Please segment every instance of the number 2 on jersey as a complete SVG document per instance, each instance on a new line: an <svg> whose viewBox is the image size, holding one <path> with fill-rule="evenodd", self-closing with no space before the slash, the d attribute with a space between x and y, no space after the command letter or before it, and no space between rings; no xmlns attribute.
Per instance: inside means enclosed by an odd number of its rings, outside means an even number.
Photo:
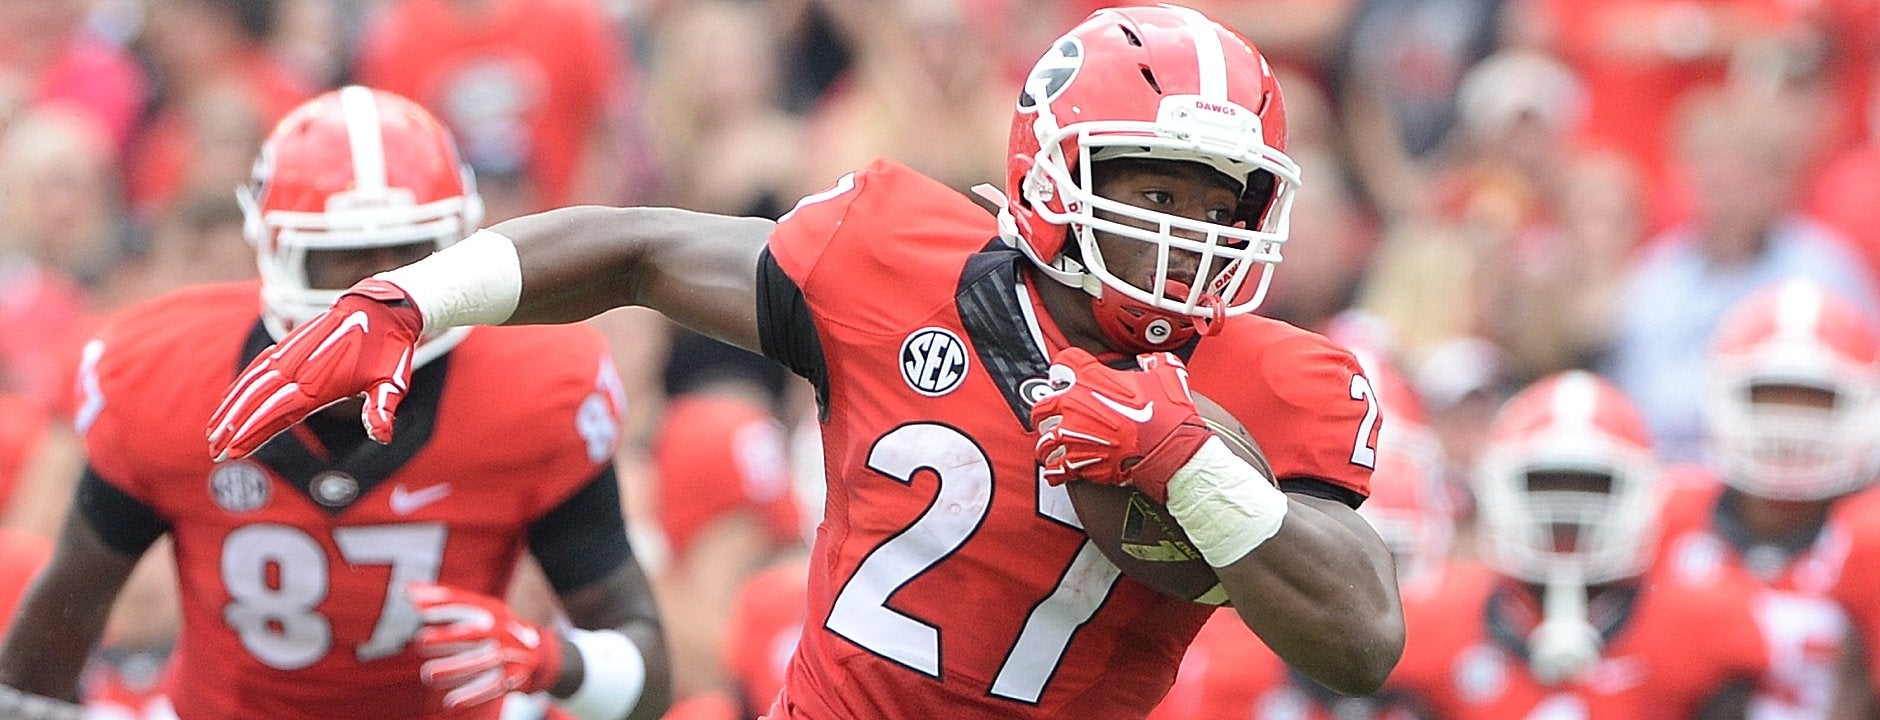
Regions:
<svg viewBox="0 0 1880 720"><path fill-rule="evenodd" d="M315 537L298 527L276 524L255 524L239 528L226 536L221 557L221 575L231 600L224 610L224 619L254 657L270 667L287 671L306 667L326 656L333 643L331 621L315 609L326 599L331 585L327 554ZM411 582L434 582L438 577L447 529L439 522L391 525L343 527L331 531L340 555L349 566L384 565L391 569L381 612L369 639L354 650L358 661L368 661L393 655L403 648L420 624L415 611L401 590Z"/></svg>
<svg viewBox="0 0 1880 720"><path fill-rule="evenodd" d="M917 520L869 552L836 597L825 628L883 657L931 677L940 678L940 628L888 607L891 595L960 548L979 527L989 509L993 487L992 466L984 451L969 437L952 427L931 423L901 425L878 440L869 453L868 467L904 485L911 485L916 472L924 468L935 472L939 486L935 500ZM1103 559L1093 544L1086 541L1049 596L1033 608L992 684L992 695L1025 702L1037 702L1077 629L1095 615L1121 571Z"/></svg>

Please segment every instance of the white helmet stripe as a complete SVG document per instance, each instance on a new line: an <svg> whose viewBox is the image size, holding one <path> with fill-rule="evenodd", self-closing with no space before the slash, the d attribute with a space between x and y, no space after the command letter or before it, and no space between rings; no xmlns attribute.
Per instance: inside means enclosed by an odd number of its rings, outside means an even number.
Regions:
<svg viewBox="0 0 1880 720"><path fill-rule="evenodd" d="M365 87L355 85L342 88L339 92L342 111L345 117L356 186L360 191L383 190L387 184L385 160L378 107L371 90Z"/></svg>
<svg viewBox="0 0 1880 720"><path fill-rule="evenodd" d="M1200 12L1188 8L1171 5L1164 5L1174 11L1185 20L1192 35L1197 54L1199 94L1204 99L1215 102L1228 101L1225 56L1219 33L1219 26Z"/></svg>
<svg viewBox="0 0 1880 720"><path fill-rule="evenodd" d="M1555 390L1550 403L1550 408L1559 427L1576 431L1594 432L1594 419L1598 395L1594 377L1583 371L1573 371L1563 375Z"/></svg>
<svg viewBox="0 0 1880 720"><path fill-rule="evenodd" d="M1815 336L1824 301L1820 288L1808 282L1790 281L1780 286L1777 297L1777 334L1782 342L1815 345Z"/></svg>

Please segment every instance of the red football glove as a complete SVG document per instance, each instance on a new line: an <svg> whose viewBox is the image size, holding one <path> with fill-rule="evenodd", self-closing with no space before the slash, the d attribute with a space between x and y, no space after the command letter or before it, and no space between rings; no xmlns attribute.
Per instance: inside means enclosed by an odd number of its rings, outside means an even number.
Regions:
<svg viewBox="0 0 1880 720"><path fill-rule="evenodd" d="M1035 454L1048 482L1057 485L1074 478L1110 485L1130 485L1157 502L1166 503L1168 479L1196 453L1212 434L1200 417L1186 384L1186 369L1180 359L1168 352L1138 355L1139 371L1118 370L1102 365L1090 353L1074 347L1058 353L1049 372L1053 390L1032 407L1032 421L1039 434Z"/></svg>
<svg viewBox="0 0 1880 720"><path fill-rule="evenodd" d="M500 699L510 692L534 693L554 686L562 667L561 640L557 634L517 619L501 600L469 591L430 584L412 584L406 590L424 625L413 640L419 655L428 658L420 667L420 679L428 686L445 692L442 699L445 710L456 710Z"/></svg>
<svg viewBox="0 0 1880 720"><path fill-rule="evenodd" d="M319 409L337 401L363 394L367 397L361 417L369 436L382 444L391 442L394 412L409 388L413 353L422 333L422 315L400 287L379 279L365 279L341 296L332 308L296 328L275 347L256 358L235 381L210 421L208 439L212 455L221 460L246 456L280 432Z"/></svg>

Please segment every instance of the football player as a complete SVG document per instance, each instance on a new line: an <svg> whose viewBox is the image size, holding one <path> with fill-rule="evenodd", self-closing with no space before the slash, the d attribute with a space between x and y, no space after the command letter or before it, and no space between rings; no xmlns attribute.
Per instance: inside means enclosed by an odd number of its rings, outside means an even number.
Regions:
<svg viewBox="0 0 1880 720"><path fill-rule="evenodd" d="M138 307L104 330L84 351L78 418L89 460L51 563L30 591L0 655L0 717L76 719L75 683L114 598L138 558L163 534L173 537L184 621L165 686L178 716L188 718L497 718L507 693L549 692L581 719L656 717L664 710L666 664L650 590L627 544L612 456L623 398L599 334L585 327L443 329L413 334L396 353L401 385L381 391L407 398L391 444L369 442L357 423L362 403L342 401L242 458L211 463L194 428L215 412L215 396L251 358L304 325L359 279L452 245L479 222L479 198L446 130L417 104L386 92L351 85L310 100L281 121L262 148L251 185L238 192L261 270L261 282L188 288ZM518 618L500 599L524 548L540 563L572 627L545 627ZM360 315L344 322L350 333L379 335L385 318ZM313 351L352 355L359 347L330 344Z"/></svg>
<svg viewBox="0 0 1880 720"><path fill-rule="evenodd" d="M1772 648L1773 674L1754 699L1760 717L1823 718L1832 699L1839 656L1849 633L1848 612L1869 613L1880 570L1857 559L1880 554L1880 526L1855 516L1862 506L1845 500L1869 487L1880 468L1880 330L1856 305L1817 283L1795 280L1769 286L1734 305L1724 317L1711 344L1705 417L1710 462L1680 469L1685 482L1670 499L1665 516L1667 566L1685 582L1702 583L1719 576L1734 576L1762 587L1758 619Z"/></svg>
<svg viewBox="0 0 1880 720"><path fill-rule="evenodd" d="M1719 582L1696 586L1662 580L1651 568L1660 495L1652 447L1637 408L1609 382L1580 370L1545 377L1508 400L1494 421L1473 484L1480 514L1483 567L1458 562L1446 571L1439 593L1405 596L1411 642L1416 649L1391 679L1390 687L1414 696L1437 717L1455 720L1555 717L1628 719L1741 717L1748 693L1765 675L1769 662L1751 614L1752 588L1746 583Z"/></svg>
<svg viewBox="0 0 1880 720"><path fill-rule="evenodd" d="M814 543L807 622L773 718L1143 718L1172 682L1182 651L1213 608L1162 595L1121 574L1084 535L1063 484L1071 479L1130 486L1166 506L1210 565L1243 621L1292 667L1334 690L1362 694L1378 688L1402 652L1403 624L1388 550L1355 510L1368 492L1380 409L1353 355L1319 335L1252 315L1279 260L1300 171L1285 153L1285 106L1271 70L1246 39L1189 8L1159 6L1100 10L1048 47L1016 100L1004 207L998 214L892 160L880 160L800 202L778 222L656 208L566 208L503 222L423 261L364 281L244 372L209 427L211 453L240 459L316 407L364 392L370 435L396 441L391 419L407 384L398 359L424 333L467 324L569 322L621 305L648 305L703 333L770 356L809 380L821 399L828 507ZM1245 421L1272 466L1271 478L1238 457L1199 420L1189 386Z"/></svg>

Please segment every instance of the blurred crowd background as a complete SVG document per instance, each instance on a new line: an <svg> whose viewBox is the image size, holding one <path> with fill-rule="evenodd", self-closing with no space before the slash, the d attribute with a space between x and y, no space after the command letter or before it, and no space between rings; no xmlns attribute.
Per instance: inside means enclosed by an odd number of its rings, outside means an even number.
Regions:
<svg viewBox="0 0 1880 720"><path fill-rule="evenodd" d="M1006 138L1019 82L1048 41L1103 3L1092 0L0 0L0 524L19 553L44 552L82 461L69 431L80 346L110 313L184 284L254 276L235 195L272 120L302 100L347 81L387 88L424 103L452 126L488 206L487 222L570 203L652 204L773 217L875 156L892 156L959 189L1004 179ZM1465 478L1493 409L1523 383L1569 367L1599 370L1639 402L1666 461L1696 460L1701 450L1701 367L1712 328L1726 306L1776 277L1811 277L1875 312L1880 258L1880 101L1880 0L1192 0L1192 4L1250 37L1280 73L1289 111L1290 153L1306 174L1284 260L1262 313L1359 343L1389 358L1424 405L1463 524L1469 516ZM622 469L637 550L656 577L676 649L680 698L714 697L759 679L789 643L737 642L744 655L723 655L728 621L790 625L789 583L803 574L786 566L737 598L750 575L801 548L822 504L813 412L801 383L749 355L676 331L656 314L623 310L593 320L611 336L632 403ZM119 605L137 605L138 621L114 624L91 693L134 697L166 645L167 570L158 567Z"/></svg>

